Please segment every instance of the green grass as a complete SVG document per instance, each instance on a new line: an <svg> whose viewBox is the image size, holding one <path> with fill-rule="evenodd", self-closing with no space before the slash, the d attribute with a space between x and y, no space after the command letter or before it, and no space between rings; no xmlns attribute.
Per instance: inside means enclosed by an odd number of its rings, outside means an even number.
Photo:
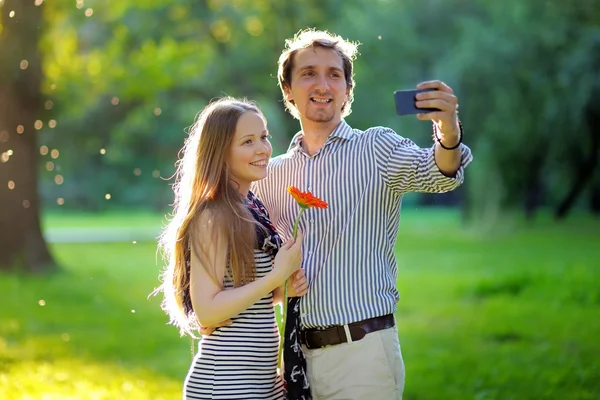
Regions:
<svg viewBox="0 0 600 400"><path fill-rule="evenodd" d="M474 399L599 399L600 387L600 222L575 217L559 227L545 220L533 228L517 223L514 230L484 236L477 229L461 230L457 213L404 209L397 249L400 298L397 319L407 374L405 400ZM180 338L175 328L166 325L166 319L159 307L159 298L146 299L157 282L156 248L153 242L56 244L51 247L64 270L56 275L35 277L12 274L0 274L0 398L13 399L180 399L181 386L190 362L189 340ZM49 227L105 227L113 224L146 223L154 227L161 215L124 214L48 216L45 220Z"/></svg>
<svg viewBox="0 0 600 400"><path fill-rule="evenodd" d="M399 267L398 285L401 295L397 316L400 337L407 370L406 400L443 399L599 399L600 393L600 223L579 219L568 221L562 226L553 225L546 221L536 228L520 227L518 231L490 237L479 237L474 230L465 232L455 229L451 215L440 215L440 229L435 228L435 213L429 213L420 223L414 214L408 217L399 237L397 248Z"/></svg>
<svg viewBox="0 0 600 400"><path fill-rule="evenodd" d="M94 213L66 211L56 209L42 215L41 222L43 228L92 228L113 227L117 228L128 227L149 227L151 228L163 226L166 221L165 216L169 211L162 213L158 213L143 209L139 210L113 210Z"/></svg>
<svg viewBox="0 0 600 400"><path fill-rule="evenodd" d="M166 325L167 320L159 307L159 298L146 299L157 283L156 249L154 243L127 243L93 244L62 244L53 246L53 250L64 269L61 273L50 276L32 277L12 274L0 276L0 301L5 305L0 312L0 393L6 393L10 399L169 399L180 398L180 388L191 358L188 340L179 338L177 329Z"/></svg>

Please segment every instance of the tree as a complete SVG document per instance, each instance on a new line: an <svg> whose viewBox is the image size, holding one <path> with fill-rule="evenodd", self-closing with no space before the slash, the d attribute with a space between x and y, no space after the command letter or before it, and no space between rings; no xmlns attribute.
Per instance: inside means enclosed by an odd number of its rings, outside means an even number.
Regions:
<svg viewBox="0 0 600 400"><path fill-rule="evenodd" d="M43 23L41 6L43 1L8 0L1 2L2 30L0 34L0 214L0 269L16 268L32 272L41 272L55 269L56 265L53 260L41 232L39 199L37 190L38 150L36 142L36 129L40 128L44 100L41 93L42 67L38 49Z"/></svg>

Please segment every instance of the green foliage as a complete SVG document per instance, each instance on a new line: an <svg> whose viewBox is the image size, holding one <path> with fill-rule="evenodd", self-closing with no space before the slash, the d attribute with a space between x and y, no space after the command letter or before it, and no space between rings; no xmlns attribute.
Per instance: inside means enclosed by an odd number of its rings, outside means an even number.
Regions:
<svg viewBox="0 0 600 400"><path fill-rule="evenodd" d="M98 0L61 0L42 4L48 29L41 45L44 54L45 94L54 102L46 117L56 119L58 126L41 130L39 143L61 151L58 161L43 157L42 170L48 160L55 162L57 168L42 175L42 193L47 204L55 204L57 197L65 198L65 207L102 210L110 204L161 207L170 200L169 185L162 179L172 176L177 153L195 116L210 99L224 95L243 96L258 100L265 110L277 154L283 152L299 124L284 112L276 77L276 61L287 37L306 26L328 29L361 43L356 68L355 100L349 122L360 129L379 124L389 126L423 146L431 144L431 127L411 117L398 118L394 113L392 92L429 79L442 79L451 85L459 97L461 117L467 132L466 141L475 151L475 161L467 177L466 203L471 217L496 223L505 212L533 198L541 205L554 206L560 202L597 151L591 126L585 115L600 91L600 14L595 0L560 2L507 0L503 2L448 0L371 1L309 0L286 2L275 0L176 0L160 1L126 0L109 6ZM56 174L64 175L64 183L58 187L53 181ZM585 183L599 179L597 167ZM111 193L111 203L105 202L105 193Z"/></svg>

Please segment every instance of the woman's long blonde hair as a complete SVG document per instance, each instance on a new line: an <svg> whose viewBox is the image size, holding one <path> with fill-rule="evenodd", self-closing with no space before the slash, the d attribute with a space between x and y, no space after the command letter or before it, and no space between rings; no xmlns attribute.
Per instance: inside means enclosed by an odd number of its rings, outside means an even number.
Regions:
<svg viewBox="0 0 600 400"><path fill-rule="evenodd" d="M191 129L182 149L183 155L178 162L173 186L174 198L172 218L159 237L159 250L167 264L161 274L161 284L154 293L163 292L164 296L161 306L168 315L171 323L179 328L181 335L188 334L193 336L199 327L191 304L190 291L190 252L192 248L205 266L210 264L207 259L208 255L200 250L198 244L205 237L223 237L227 242L228 272L236 287L255 279L254 249L256 240L255 224L234 182L230 179L226 162L227 155L234 137L238 120L244 112L254 112L265 118L256 104L249 101L226 97L210 103L199 115ZM198 220L204 212L210 213L213 231L200 231L197 226ZM208 271L213 279L219 281L214 271Z"/></svg>

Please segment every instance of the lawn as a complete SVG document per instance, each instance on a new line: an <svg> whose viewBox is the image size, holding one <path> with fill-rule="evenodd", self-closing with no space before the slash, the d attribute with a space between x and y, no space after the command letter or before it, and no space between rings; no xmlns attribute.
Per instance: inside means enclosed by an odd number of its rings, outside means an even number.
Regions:
<svg viewBox="0 0 600 400"><path fill-rule="evenodd" d="M461 229L456 213L405 209L397 246L400 297L397 318L407 371L405 400L476 399L599 399L600 391L600 222L577 218L558 227L546 221L535 227L521 227L495 235L482 235L478 231ZM51 276L33 277L7 273L0 276L0 399L180 399L181 385L190 362L190 341L180 338L175 328L167 326L157 298L146 298L157 283L158 266L154 242L118 243L56 243L51 246L64 271ZM43 219L48 228L134 226L150 227L162 224L161 215L123 213L118 215L89 216L82 214Z"/></svg>

